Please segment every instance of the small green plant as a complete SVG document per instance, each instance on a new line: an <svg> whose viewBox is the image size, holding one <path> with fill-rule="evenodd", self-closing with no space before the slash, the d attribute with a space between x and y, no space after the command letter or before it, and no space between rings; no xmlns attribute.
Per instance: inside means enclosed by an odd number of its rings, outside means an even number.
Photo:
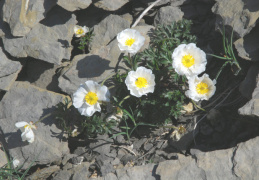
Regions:
<svg viewBox="0 0 259 180"><path fill-rule="evenodd" d="M7 160L7 164L3 165L5 166L0 167L0 180L21 180L25 179L25 178L28 173L30 169L35 163L35 161L37 157L31 162L28 168L24 171L21 170L23 166L23 165L16 167L13 166L13 162L14 160L9 158L7 153L3 147L2 145L2 148L5 153L6 158Z"/></svg>
<svg viewBox="0 0 259 180"><path fill-rule="evenodd" d="M241 70L241 68L237 60L233 51L233 31L232 29L230 40L230 42L229 43L227 36L226 38L225 30L225 26L223 25L222 29L223 29L221 33L222 35L223 45L224 51L224 55L223 57L212 54L208 54L211 56L215 57L219 59L225 60L224 64L222 65L215 78L217 80L219 76L223 70L226 66L228 64L230 64L232 68L234 65L236 68L234 75L238 75Z"/></svg>
<svg viewBox="0 0 259 180"><path fill-rule="evenodd" d="M98 134L111 133L112 128L114 127L116 123L114 120L106 121L106 117L110 114L105 113L108 115L104 116L103 117L101 113L97 113L90 117L81 116L71 103L71 102L72 101L67 98L65 98L64 102L57 104L55 113L56 117L55 117L58 123L61 127L69 136L73 136L73 130L78 128L79 132L79 133L83 133L88 137L93 137L97 135Z"/></svg>
<svg viewBox="0 0 259 180"><path fill-rule="evenodd" d="M93 33L93 29L91 29L91 30L84 35L85 36L80 37L79 46L77 47L85 53L85 50L88 45L89 47L90 42L91 42L94 35Z"/></svg>
<svg viewBox="0 0 259 180"><path fill-rule="evenodd" d="M127 115L131 111L130 115L135 117L134 120L130 118L135 127L138 122L158 125L171 123L173 118L174 119L178 118L181 114L182 107L186 98L184 94L183 88L187 79L183 76L179 76L172 68L172 53L177 46L183 43L190 43L196 41L196 37L191 34L191 21L187 20L184 20L179 22L175 22L170 25L159 26L154 30L152 39L151 37L150 47L143 52L132 56L129 55L124 57L126 64L134 71L139 65L145 66L152 70L155 76L155 84L156 82L155 92L138 98L132 96L127 99L127 106L121 107ZM125 74L117 73L114 78L117 89L116 96L117 101L121 100L129 94L129 92L125 85L125 79L128 73L126 72ZM134 107L136 108L129 109L129 107Z"/></svg>

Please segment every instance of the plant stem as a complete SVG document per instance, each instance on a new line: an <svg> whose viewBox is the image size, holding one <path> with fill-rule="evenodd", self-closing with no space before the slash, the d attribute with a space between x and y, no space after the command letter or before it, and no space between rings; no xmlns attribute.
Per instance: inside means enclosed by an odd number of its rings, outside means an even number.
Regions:
<svg viewBox="0 0 259 180"><path fill-rule="evenodd" d="M132 59L130 55L130 53L128 53L128 58L130 62L131 68L133 70L135 70L134 67Z"/></svg>
<svg viewBox="0 0 259 180"><path fill-rule="evenodd" d="M102 81L101 85L102 87L105 82L107 80L113 76L115 75L113 74L112 74L106 78Z"/></svg>
<svg viewBox="0 0 259 180"><path fill-rule="evenodd" d="M130 98L130 95L129 95L125 97L120 101L119 106L121 106L121 105L126 99Z"/></svg>
<svg viewBox="0 0 259 180"><path fill-rule="evenodd" d="M52 113L50 113L41 118L37 121L33 124L35 125L44 119L52 115Z"/></svg>
<svg viewBox="0 0 259 180"><path fill-rule="evenodd" d="M192 99L192 103L199 109L206 112L206 110L197 105Z"/></svg>

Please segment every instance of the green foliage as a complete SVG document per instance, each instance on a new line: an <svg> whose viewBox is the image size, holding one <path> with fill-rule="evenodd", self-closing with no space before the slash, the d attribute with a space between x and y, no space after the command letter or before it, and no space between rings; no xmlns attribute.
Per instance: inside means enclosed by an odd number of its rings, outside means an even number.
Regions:
<svg viewBox="0 0 259 180"><path fill-rule="evenodd" d="M92 40L93 36L94 36L93 31L93 29L90 29L92 30L88 30L90 31L86 33L85 36L80 37L80 40L78 48L82 50L84 53L86 48Z"/></svg>
<svg viewBox="0 0 259 180"><path fill-rule="evenodd" d="M93 137L97 135L98 134L111 133L112 128L114 127L116 123L114 120L106 121L106 116L102 117L101 113L95 113L93 116L89 117L84 116L80 115L77 109L76 110L72 104L71 106L71 101L66 98L65 97L65 101L58 104L57 104L55 113L56 117L55 117L58 123L64 131L64 132L68 133L69 136L72 136L72 131L76 128L77 128L87 136L89 137ZM103 110L106 107L102 107ZM109 115L106 112L107 116Z"/></svg>
<svg viewBox="0 0 259 180"><path fill-rule="evenodd" d="M24 166L22 165L21 165L15 168L13 166L13 160L11 159L9 159L8 155L4 148L3 148L7 160L7 164L3 165L5 166L0 167L0 180L21 180L25 179L25 178L28 173L30 169L35 163L35 161L37 157L31 162L28 168L24 171L23 171L20 169Z"/></svg>
<svg viewBox="0 0 259 180"><path fill-rule="evenodd" d="M189 20L183 20L178 22L174 22L170 25L159 25L155 30L153 34L153 37L151 38L150 47L144 51L141 55L147 62L146 61L146 66L151 69L160 69L161 66L171 66L172 62L172 54L175 48L181 44L186 44L194 42L196 42L196 36L192 35L191 34L191 28L192 22Z"/></svg>
<svg viewBox="0 0 259 180"><path fill-rule="evenodd" d="M191 21L185 20L179 22L175 22L170 25L163 26L159 26L155 29L151 38L150 47L143 52L130 57L130 56L123 57L127 65L134 71L139 65L152 69L156 81L155 92L138 98L132 96L127 100L127 105L120 107L128 111L134 118L135 123L132 124L135 128L137 123L144 123L160 125L163 124L171 123L173 119L177 119L181 114L182 107L184 103L185 97L183 86L185 86L186 79L184 76L180 76L172 69L172 53L177 46L181 44L195 43L196 37L191 34ZM115 86L117 87L116 96L116 101L122 101L123 97L130 95L125 84L125 80L127 73L123 74L117 73L115 77ZM132 106L132 109L128 108Z"/></svg>
<svg viewBox="0 0 259 180"><path fill-rule="evenodd" d="M108 134L106 133L112 134L112 128L116 125L116 121L112 119L113 120L106 121L106 117L101 117L101 113L95 113L93 116L85 118L83 122L82 123L82 127L83 127L85 131L84 132L86 136L91 137L96 136L96 134Z"/></svg>
<svg viewBox="0 0 259 180"><path fill-rule="evenodd" d="M224 55L223 57L211 54L208 54L219 59L225 60L225 61L218 72L215 78L217 80L219 76L223 70L226 66L228 64L230 64L232 68L233 67L235 66L234 75L238 75L241 70L241 68L235 56L233 49L233 29L232 31L230 39L230 43L229 41L225 34L225 27L223 24L223 32L221 32L223 38L222 39L223 41Z"/></svg>

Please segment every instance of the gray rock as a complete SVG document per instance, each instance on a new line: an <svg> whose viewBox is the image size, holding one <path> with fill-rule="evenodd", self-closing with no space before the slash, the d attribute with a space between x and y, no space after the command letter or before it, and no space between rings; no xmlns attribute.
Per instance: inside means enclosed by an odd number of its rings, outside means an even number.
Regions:
<svg viewBox="0 0 259 180"><path fill-rule="evenodd" d="M256 87L253 92L252 97L252 99L246 104L238 110L239 114L244 115L248 115L254 117L254 116L259 117L259 75L258 73L256 80L257 78L257 83Z"/></svg>
<svg viewBox="0 0 259 180"><path fill-rule="evenodd" d="M32 180L40 180L47 179L50 175L59 170L60 170L60 167L56 165L52 166L38 170L34 173L25 179Z"/></svg>
<svg viewBox="0 0 259 180"><path fill-rule="evenodd" d="M176 22L182 20L183 15L184 15L183 13L179 7L168 6L160 8L156 16L155 15L154 23L156 27L158 24L165 25L169 25L173 23L171 22Z"/></svg>
<svg viewBox="0 0 259 180"><path fill-rule="evenodd" d="M58 86L58 78L57 71L61 66L56 65L52 64L42 61L30 58L29 60L29 57L26 61L25 70L26 68L26 77L23 79L21 80L29 81L31 84L41 88L44 89L55 92L60 92L60 88Z"/></svg>
<svg viewBox="0 0 259 180"><path fill-rule="evenodd" d="M101 46L105 46L109 43L115 38L116 38L117 34L123 30L130 27L130 22L117 15L110 15L107 17L98 24L94 26L94 30L93 32L95 35L92 40L90 44L90 49L93 50L100 48Z"/></svg>
<svg viewBox="0 0 259 180"><path fill-rule="evenodd" d="M89 148L93 151L100 153L101 155L108 154L110 151L110 147L113 141L111 140L113 139L108 138L108 135L107 134L103 135L96 135L98 136L94 139L97 141L89 144Z"/></svg>
<svg viewBox="0 0 259 180"><path fill-rule="evenodd" d="M22 36L26 35L29 31L43 19L45 18L46 14L56 3L55 1L48 1L28 0L9 0L4 3L2 11L3 13L3 20L8 23L11 29L11 32L13 36Z"/></svg>
<svg viewBox="0 0 259 180"><path fill-rule="evenodd" d="M156 170L156 174L159 175L161 180L165 180L174 179L181 180L190 179L191 176L191 179L206 179L206 176L202 169L199 169L196 164L195 159L192 159L190 156L186 157L180 154L179 153L178 160L172 160L166 161L159 163L159 164ZM170 171L169 169L170 167Z"/></svg>
<svg viewBox="0 0 259 180"><path fill-rule="evenodd" d="M64 165L63 170L61 170L54 175L53 180L87 180L91 173L90 173L88 169L89 169L90 163L88 162L82 162L82 164L76 166L72 166L72 165L68 167L69 166L65 166Z"/></svg>
<svg viewBox="0 0 259 180"><path fill-rule="evenodd" d="M63 95L44 90L31 85L29 83L15 82L10 90L5 95L0 104L0 126L2 129L3 135L7 144L7 148L9 151L11 157L18 159L20 163L24 163L23 169L28 168L31 162L36 161L40 165L52 163L59 163L63 155L69 152L68 143L63 140L62 130L58 129L55 123L55 116L51 116L44 119L41 122L37 123L37 130L34 130L35 137L35 141L30 144L21 140L21 131L15 127L15 123L21 121L31 122L30 121L35 122L48 114L53 112L55 106L66 97Z"/></svg>
<svg viewBox="0 0 259 180"><path fill-rule="evenodd" d="M2 167L8 163L7 158L5 152L0 149L0 167ZM1 146L0 145L0 147L1 147Z"/></svg>
<svg viewBox="0 0 259 180"><path fill-rule="evenodd" d="M259 17L259 11L258 9L259 3L258 1L246 0L247 1L239 0L216 0L217 3L212 7L212 12L216 14L217 16L216 23L221 29L223 23L226 25L233 27L234 31L238 37L243 37L250 32L255 25L257 20Z"/></svg>
<svg viewBox="0 0 259 180"><path fill-rule="evenodd" d="M70 59L71 53L72 48L70 43L74 33L73 29L76 23L77 23L75 15L72 15L68 12L62 9L57 7L55 8L48 14L49 16L41 22L43 24L38 24L34 26L32 30L25 36L21 38L15 38L8 34L3 38L3 42L5 50L13 56L16 57L27 57L27 56L42 60L51 63L57 64L61 64L61 59Z"/></svg>
<svg viewBox="0 0 259 180"><path fill-rule="evenodd" d="M86 9L92 2L92 0L58 0L57 4L63 8L69 11L74 11L82 9Z"/></svg>
<svg viewBox="0 0 259 180"><path fill-rule="evenodd" d="M259 138L257 137L255 138L250 140L246 142L242 143L238 146L236 151L235 153L234 160L233 160L235 164L234 169L234 173L241 179L259 179L259 173L258 169L259 163L259 159L257 158L259 151L258 145L259 143Z"/></svg>
<svg viewBox="0 0 259 180"><path fill-rule="evenodd" d="M259 76L259 67L255 66L251 66L249 69L245 78L241 83L239 87L239 91L240 91L242 95L248 99L251 99L252 98L252 94L256 86L257 81L256 78L259 77L258 74Z"/></svg>
<svg viewBox="0 0 259 180"><path fill-rule="evenodd" d="M22 68L22 66L19 62L15 61L12 61L7 58L3 51L1 47L0 48L0 60L1 58L0 65L0 90L3 90L8 91L10 88L12 84L13 84Z"/></svg>
<svg viewBox="0 0 259 180"><path fill-rule="evenodd" d="M246 60L250 60L252 61L259 62L259 36L258 32L259 30L259 26L257 25L251 32L244 37L239 39L234 42L235 48L237 49L238 53L238 55L242 58Z"/></svg>
<svg viewBox="0 0 259 180"><path fill-rule="evenodd" d="M101 8L108 11L113 11L117 10L130 1L128 0L100 0L96 2L95 1L94 5L99 8Z"/></svg>
<svg viewBox="0 0 259 180"><path fill-rule="evenodd" d="M117 178L120 180L156 180L156 177L152 175L154 174L151 172L153 172L155 164L149 164L142 166L138 166L127 168L118 169L116 170Z"/></svg>
<svg viewBox="0 0 259 180"><path fill-rule="evenodd" d="M96 51L96 54L79 55L75 56L70 66L66 69L64 71L63 75L59 77L59 86L65 93L72 94L78 89L79 85L83 83L88 80L93 80L100 83L105 79L113 74L117 70L123 71L125 66L120 62L118 60L121 52L118 47L116 42L114 41L111 45L102 47Z"/></svg>

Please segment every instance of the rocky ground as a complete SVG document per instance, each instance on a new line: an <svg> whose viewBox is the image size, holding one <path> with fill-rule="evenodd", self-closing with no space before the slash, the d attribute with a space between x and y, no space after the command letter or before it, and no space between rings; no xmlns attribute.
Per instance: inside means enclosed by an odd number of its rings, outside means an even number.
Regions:
<svg viewBox="0 0 259 180"><path fill-rule="evenodd" d="M111 138L107 135L99 135L95 138L73 137L68 137L57 124L54 117L50 116L37 124L36 141L30 145L26 142L21 141L21 134L14 125L18 121L35 121L54 111L57 104L74 93L80 84L87 80L102 81L108 76L118 70L124 71L126 67L121 61L122 56L117 44L116 35L123 30L131 27L139 15L155 0L65 0L49 1L23 0L1 0L0 5L0 101L0 140L10 157L24 163L23 170L29 167L31 161L37 162L30 171L28 179L54 179L58 180L73 179L93 179L118 180L135 179L139 180L200 179L259 179L259 161L257 157L259 140L259 24L259 0L162 0L157 4L143 17L135 28L143 34L147 39L143 49L148 47L152 31L158 24L168 24L185 18L193 21L192 31L198 38L197 45L207 53L218 54L222 52L222 37L219 30L224 22L228 36L233 29L234 35L234 50L242 68L240 76L234 76L235 69L228 67L222 72L217 84L217 93L211 101L201 105L209 107L207 113L198 113L194 115L185 115L180 118L187 131L180 140L176 140L172 131L166 128L148 129L137 133L131 140L133 146L127 144L124 136L120 135L115 138ZM95 35L85 54L77 48L78 44L73 29L76 24L92 28ZM208 56L208 72L216 74L215 67L219 67L222 63L217 59ZM0 168L6 163L6 158L3 152L0 148Z"/></svg>

